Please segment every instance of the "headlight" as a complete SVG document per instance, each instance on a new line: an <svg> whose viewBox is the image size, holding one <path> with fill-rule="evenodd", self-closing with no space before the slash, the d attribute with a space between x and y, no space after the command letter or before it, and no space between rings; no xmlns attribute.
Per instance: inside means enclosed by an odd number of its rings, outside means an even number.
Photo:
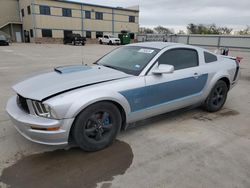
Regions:
<svg viewBox="0 0 250 188"><path fill-rule="evenodd" d="M34 111L36 114L36 115L47 118L56 118L56 114L55 113L51 108L51 107L46 104L44 104L38 101L32 101L32 105L34 109Z"/></svg>

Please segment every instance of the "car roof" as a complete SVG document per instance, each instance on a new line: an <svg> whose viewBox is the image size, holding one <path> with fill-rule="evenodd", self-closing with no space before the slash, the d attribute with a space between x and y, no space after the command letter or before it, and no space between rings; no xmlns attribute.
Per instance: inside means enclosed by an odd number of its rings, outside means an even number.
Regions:
<svg viewBox="0 0 250 188"><path fill-rule="evenodd" d="M127 46L137 46L141 47L150 48L160 49L160 50L164 48L172 46L183 47L188 47L197 48L197 47L184 44L169 42L141 42L137 43L130 44Z"/></svg>

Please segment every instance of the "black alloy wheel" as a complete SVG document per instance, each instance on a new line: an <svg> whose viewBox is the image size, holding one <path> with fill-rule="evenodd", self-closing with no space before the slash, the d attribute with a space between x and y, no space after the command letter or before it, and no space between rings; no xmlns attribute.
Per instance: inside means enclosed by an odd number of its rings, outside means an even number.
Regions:
<svg viewBox="0 0 250 188"><path fill-rule="evenodd" d="M88 107L78 115L75 121L72 134L74 139L79 147L86 151L96 151L104 148L112 144L112 143L120 129L121 125L121 115L119 110L116 106L111 103L107 102L98 102Z"/></svg>
<svg viewBox="0 0 250 188"><path fill-rule="evenodd" d="M90 141L100 141L105 139L109 137L110 135L113 124L112 123L112 118L108 112L104 111L101 111L94 113L87 121L84 127L84 132L89 140Z"/></svg>
<svg viewBox="0 0 250 188"><path fill-rule="evenodd" d="M211 112L215 112L221 109L225 103L227 98L228 88L226 84L223 80L219 80L215 85L211 91L208 97L203 105L203 106L207 111Z"/></svg>

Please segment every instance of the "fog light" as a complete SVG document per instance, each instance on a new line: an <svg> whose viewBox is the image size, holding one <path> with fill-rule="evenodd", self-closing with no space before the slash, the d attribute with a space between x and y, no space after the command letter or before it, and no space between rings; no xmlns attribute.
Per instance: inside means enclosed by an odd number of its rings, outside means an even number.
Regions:
<svg viewBox="0 0 250 188"><path fill-rule="evenodd" d="M60 127L55 127L47 128L43 128L31 126L31 129L36 130L49 131L55 131L60 129Z"/></svg>

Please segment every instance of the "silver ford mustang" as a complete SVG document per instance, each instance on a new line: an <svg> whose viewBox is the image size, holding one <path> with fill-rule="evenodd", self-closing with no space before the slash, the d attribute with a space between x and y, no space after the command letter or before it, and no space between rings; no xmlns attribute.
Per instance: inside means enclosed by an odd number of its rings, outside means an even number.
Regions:
<svg viewBox="0 0 250 188"><path fill-rule="evenodd" d="M236 58L217 55L198 47L174 43L154 42L132 44L118 48L101 58L91 66L80 65L60 67L55 68L52 72L36 76L16 84L13 88L17 95L9 99L6 109L17 129L23 136L32 141L43 144L54 145L68 144L71 139L85 151L95 151L109 146L115 138L118 132L129 123L196 104L202 105L207 111L212 112L220 110L226 101L228 91L237 83L239 76L239 63Z"/></svg>

